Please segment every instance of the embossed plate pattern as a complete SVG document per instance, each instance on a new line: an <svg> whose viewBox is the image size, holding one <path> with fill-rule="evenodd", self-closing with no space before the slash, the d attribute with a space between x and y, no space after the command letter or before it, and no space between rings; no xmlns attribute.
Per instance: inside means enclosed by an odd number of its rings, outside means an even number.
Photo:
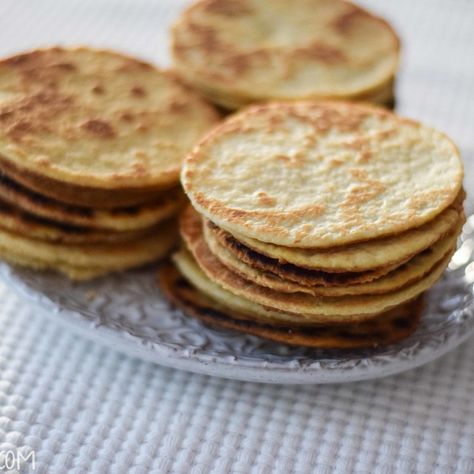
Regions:
<svg viewBox="0 0 474 474"><path fill-rule="evenodd" d="M74 328L86 336L130 355L166 366L212 375L241 380L277 383L318 383L347 382L382 377L412 368L433 360L462 343L474 330L474 216L470 216L465 226L459 248L442 280L427 294L427 302L420 327L412 336L397 344L382 348L360 351L335 351L295 348L228 331L211 329L169 307L160 294L155 283L156 268L150 268L115 275L85 284L74 284L59 276L22 269L0 264L0 274L23 298L35 303L41 312Z"/></svg>

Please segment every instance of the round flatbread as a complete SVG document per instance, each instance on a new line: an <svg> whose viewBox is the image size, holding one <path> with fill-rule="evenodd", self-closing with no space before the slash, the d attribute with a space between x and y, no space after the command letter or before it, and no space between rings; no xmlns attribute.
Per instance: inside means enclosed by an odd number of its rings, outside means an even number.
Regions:
<svg viewBox="0 0 474 474"><path fill-rule="evenodd" d="M118 206L117 201L144 199L150 200L157 189L177 183L182 160L198 138L219 120L216 111L195 93L181 84L172 73L161 71L147 63L113 52L82 47L76 48L56 48L35 50L0 61L0 92L2 99L0 106L0 165L6 167L9 174L17 179L21 176L43 194L73 204L105 207ZM96 188L99 194L93 195Z"/></svg>
<svg viewBox="0 0 474 474"><path fill-rule="evenodd" d="M303 268L329 272L363 272L405 261L429 247L453 230L456 226L462 213L462 201L466 193L462 191L455 203L432 220L421 226L396 235L378 239L374 239L354 244L324 249L317 249L279 246L243 236L239 234L233 235L218 227L208 220L205 224L207 234L211 234L225 247L230 251L241 254L245 253L243 246L262 255L276 260L281 264L288 263Z"/></svg>
<svg viewBox="0 0 474 474"><path fill-rule="evenodd" d="M429 273L434 266L448 254L452 254L454 250L461 225L459 222L458 228L454 229L450 234L442 238L430 248L424 250L399 267L385 275L370 282L341 286L306 286L284 279L273 273L257 269L238 259L224 247L220 243L206 227L204 227L204 237L211 252L228 268L242 277L259 285L278 291L286 293L294 293L301 292L318 296L338 296L387 293L402 288L419 280Z"/></svg>
<svg viewBox="0 0 474 474"><path fill-rule="evenodd" d="M54 271L58 272L74 281L85 281L94 279L105 275L115 270L110 270L106 268L82 267L77 267L65 264L54 264ZM29 268L40 271L47 271L52 269L52 266L42 261L16 254L10 250L5 250L0 247L0 258L8 263L12 265Z"/></svg>
<svg viewBox="0 0 474 474"><path fill-rule="evenodd" d="M60 225L77 226L87 228L126 232L147 229L167 219L177 213L186 201L181 188L177 187L170 189L156 197L152 203L124 208L107 209L95 209L65 204L31 191L3 175L0 175L0 199L30 214L59 223Z"/></svg>
<svg viewBox="0 0 474 474"><path fill-rule="evenodd" d="M270 273L275 275L282 279L305 286L319 286L334 287L358 284L372 281L392 271L404 263L405 261L397 262L393 264L362 272L342 272L332 273L316 270L307 269L290 264L283 263L258 253L246 247L234 239L230 240L226 240L224 246L236 259L257 270ZM200 239L204 231L204 227L202 219L192 207L188 206L180 216L180 227L182 238L191 246L194 240Z"/></svg>
<svg viewBox="0 0 474 474"><path fill-rule="evenodd" d="M305 248L328 248L396 234L421 226L436 217L455 200L461 189L463 174L462 162L456 146L442 133L384 110L360 104L299 102L295 103L277 103L251 107L230 117L206 136L185 160L182 172L182 183L194 207L203 215L227 231L276 245Z"/></svg>
<svg viewBox="0 0 474 474"><path fill-rule="evenodd" d="M270 2L255 0L202 0L192 4L180 17L172 30L172 49L175 66L184 79L220 105L233 108L257 101L297 99L346 98L358 99L366 96L392 80L398 67L399 57L399 39L388 23L357 6L345 1L333 0L299 0L297 9L291 0L277 0Z"/></svg>
<svg viewBox="0 0 474 474"><path fill-rule="evenodd" d="M32 266L39 261L44 267L52 269L67 267L89 269L105 269L110 271L127 269L145 264L162 258L168 254L176 244L177 233L175 221L169 221L162 224L151 234L126 242L117 242L94 244L64 244L40 241L28 238L0 229L0 254L4 255L10 252L24 262L32 261Z"/></svg>
<svg viewBox="0 0 474 474"><path fill-rule="evenodd" d="M202 235L202 227L194 226L191 232L186 233L186 229L181 226L180 230L188 248L196 262L208 278L232 293L258 304L275 310L308 315L313 322L325 323L329 321L335 322L350 321L360 321L371 318L374 314L382 312L412 299L416 297L436 283L443 273L451 258L451 254L446 255L442 260L438 262L426 276L414 283L395 291L378 295L364 295L331 297L315 296L302 293L284 293L261 286L240 276L223 265L215 255L211 252Z"/></svg>
<svg viewBox="0 0 474 474"><path fill-rule="evenodd" d="M138 238L148 233L152 233L156 230L155 226L152 228L118 232L109 230L97 229L93 229L62 224L47 220L24 212L4 202L0 198L0 228L27 238L67 244L88 244L110 242L127 242Z"/></svg>
<svg viewBox="0 0 474 474"><path fill-rule="evenodd" d="M386 83L382 85L378 88L367 92L358 96L357 99L358 102L365 102L379 105L394 110L396 102L395 91L395 82L393 78ZM240 101L235 97L230 97L217 91L208 89L205 85L200 85L199 87L202 93L205 94L208 99L219 106L225 112L239 109L248 105L248 100L246 101L241 99Z"/></svg>
<svg viewBox="0 0 474 474"><path fill-rule="evenodd" d="M161 267L159 273L159 283L162 290L169 300L181 309L188 315L195 317L210 325L233 330L288 344L329 349L337 349L375 347L381 345L390 344L409 336L416 328L420 318L422 306L421 298L413 302L407 303L365 323L331 326L320 326L276 325L263 321L257 316L244 314L214 300L194 287L170 264Z"/></svg>
<svg viewBox="0 0 474 474"><path fill-rule="evenodd" d="M184 287L192 287L226 312L236 315L241 319L249 320L276 328L280 327L313 328L331 326L339 326L340 329L355 324L369 324L373 321L378 321L388 314L387 312L373 314L361 323L355 323L342 318L336 318L324 321L313 321L314 316L273 310L231 293L209 279L198 266L190 253L183 249L174 254L172 258L178 272L186 281L182 282ZM160 270L160 281L164 276L165 270ZM170 270L172 275L177 270ZM165 264L165 269L170 268Z"/></svg>

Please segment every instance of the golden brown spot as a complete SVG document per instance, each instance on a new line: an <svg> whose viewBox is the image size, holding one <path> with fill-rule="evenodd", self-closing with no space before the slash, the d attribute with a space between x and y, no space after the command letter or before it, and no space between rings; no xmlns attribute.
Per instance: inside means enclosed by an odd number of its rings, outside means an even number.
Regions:
<svg viewBox="0 0 474 474"><path fill-rule="evenodd" d="M11 111L2 111L4 112L0 112L0 121L3 121L10 118L11 117L13 112Z"/></svg>
<svg viewBox="0 0 474 474"><path fill-rule="evenodd" d="M190 31L193 35L196 41L192 46L197 48L201 48L205 51L210 53L217 51L222 50L222 45L217 37L215 30L210 27L198 24L193 22L189 22L188 27ZM181 49L187 50L189 48L176 45L176 49L179 53Z"/></svg>
<svg viewBox="0 0 474 474"><path fill-rule="evenodd" d="M266 193L262 191L261 191L257 193L257 197L258 203L267 206L273 206L277 203L275 198L270 196Z"/></svg>
<svg viewBox="0 0 474 474"><path fill-rule="evenodd" d="M132 163L133 174L137 176L143 176L147 174L147 169L143 164L138 162L133 162L135 163Z"/></svg>
<svg viewBox="0 0 474 474"><path fill-rule="evenodd" d="M312 228L313 227L309 224L303 224L300 229L295 235L295 243L297 243L301 241L303 239L311 232Z"/></svg>
<svg viewBox="0 0 474 474"><path fill-rule="evenodd" d="M283 114L273 114L268 118L268 122L273 126L278 127L284 124L285 122L285 118Z"/></svg>
<svg viewBox="0 0 474 474"><path fill-rule="evenodd" d="M307 148L315 145L317 141L317 140L314 134L309 134L305 136L303 140L303 146Z"/></svg>
<svg viewBox="0 0 474 474"><path fill-rule="evenodd" d="M146 132L149 128L150 127L146 124L142 122L138 124L137 125L135 128L137 131L142 132Z"/></svg>
<svg viewBox="0 0 474 474"><path fill-rule="evenodd" d="M348 11L340 15L332 24L333 29L340 34L345 36L350 34L354 24L357 20L357 19L367 15L363 11L356 7L351 7Z"/></svg>
<svg viewBox="0 0 474 474"><path fill-rule="evenodd" d="M145 96L146 94L146 92L144 88L136 85L131 88L130 92L133 97L137 97L140 98Z"/></svg>
<svg viewBox="0 0 474 474"><path fill-rule="evenodd" d="M124 111L119 114L119 117L122 121L129 122L133 121L134 117L132 113L128 111Z"/></svg>
<svg viewBox="0 0 474 474"><path fill-rule="evenodd" d="M17 55L7 59L3 61L5 65L16 67L14 66L22 66L27 63L31 61L32 58L35 53L25 53L23 54Z"/></svg>
<svg viewBox="0 0 474 474"><path fill-rule="evenodd" d="M381 139L385 139L393 137L397 132L397 131L394 127L393 129L389 129L379 132L377 136ZM418 128L419 126L419 124L415 122L412 123L415 123ZM381 117L379 118L383 119L386 117ZM402 119L405 120L407 119Z"/></svg>
<svg viewBox="0 0 474 474"><path fill-rule="evenodd" d="M343 160L335 158L332 158L329 163L331 167L336 167L341 166L344 162Z"/></svg>
<svg viewBox="0 0 474 474"><path fill-rule="evenodd" d="M442 200L449 194L449 189L437 189L439 190L423 191L411 196L409 200L408 207L417 211L431 205L435 202Z"/></svg>
<svg viewBox="0 0 474 474"><path fill-rule="evenodd" d="M134 59L132 61L138 69L147 70L153 70L153 66L147 62Z"/></svg>
<svg viewBox="0 0 474 474"><path fill-rule="evenodd" d="M362 151L360 155L357 160L357 161L361 163L365 163L369 161L372 157L372 153L368 150L364 150L366 151Z"/></svg>
<svg viewBox="0 0 474 474"><path fill-rule="evenodd" d="M111 138L115 136L114 128L107 122L103 120L97 119L90 119L80 124L81 128L99 137L104 138Z"/></svg>
<svg viewBox="0 0 474 474"><path fill-rule="evenodd" d="M138 70L152 70L153 66L146 62L134 59L128 58L116 69L119 72L132 72Z"/></svg>
<svg viewBox="0 0 474 474"><path fill-rule="evenodd" d="M33 133L37 130L35 126L30 122L26 120L21 120L14 123L6 130L7 135L9 135L14 141L19 141L23 139L24 135Z"/></svg>
<svg viewBox="0 0 474 474"><path fill-rule="evenodd" d="M169 112L178 114L183 112L187 110L188 106L189 105L185 102L180 100L174 100L169 103L168 108Z"/></svg>
<svg viewBox="0 0 474 474"><path fill-rule="evenodd" d="M279 154L274 156L274 158L277 160L282 161L286 163L290 161L290 157L282 154Z"/></svg>
<svg viewBox="0 0 474 474"><path fill-rule="evenodd" d="M283 162L287 167L291 168L295 168L302 167L306 161L306 156L304 152L300 151L297 152L291 155L286 155L280 154L275 156L276 159Z"/></svg>
<svg viewBox="0 0 474 474"><path fill-rule="evenodd" d="M34 82L44 87L55 88L57 84L56 82L59 77L61 72L73 72L77 70L77 66L71 62L61 62L61 52L64 50L54 48L47 51L35 51L16 56L3 61L3 64L15 68L25 82Z"/></svg>
<svg viewBox="0 0 474 474"><path fill-rule="evenodd" d="M314 60L329 64L335 64L343 62L346 60L345 54L339 49L321 42L317 41L305 47L303 47L295 51L295 53L310 60Z"/></svg>
<svg viewBox="0 0 474 474"><path fill-rule="evenodd" d="M359 130L364 121L368 115L365 111L352 111L349 113L345 109L339 110L321 105L314 111L318 113L309 114L304 112L300 112L297 108L288 106L286 116L297 119L300 121L309 125L319 134L321 132L327 132L331 130L339 130L345 132L350 132Z"/></svg>
<svg viewBox="0 0 474 474"><path fill-rule="evenodd" d="M133 153L134 156L138 158L147 158L148 156L145 151L141 150L135 150Z"/></svg>
<svg viewBox="0 0 474 474"><path fill-rule="evenodd" d="M77 68L74 64L70 63L57 63L53 65L56 68L65 71L72 72L77 70Z"/></svg>
<svg viewBox="0 0 474 474"><path fill-rule="evenodd" d="M369 179L368 174L365 170L357 168L350 168L349 170L352 176L357 179L362 181L366 181Z"/></svg>
<svg viewBox="0 0 474 474"><path fill-rule="evenodd" d="M248 54L234 54L228 56L224 58L223 62L223 66L228 69L232 71L232 74L241 75L245 73L249 68L251 63L250 58Z"/></svg>
<svg viewBox="0 0 474 474"><path fill-rule="evenodd" d="M104 87L100 84L95 84L97 85L93 86L91 90L94 94L101 95L105 92Z"/></svg>
<svg viewBox="0 0 474 474"><path fill-rule="evenodd" d="M356 150L360 150L367 145L367 141L369 141L365 138L355 138L348 142L345 142L344 145L345 147Z"/></svg>
<svg viewBox="0 0 474 474"><path fill-rule="evenodd" d="M349 191L343 204L343 206L347 206L351 207L355 205L356 207L360 204L367 202L375 198L385 190L385 188L382 184L375 181L368 182L351 187Z"/></svg>
<svg viewBox="0 0 474 474"><path fill-rule="evenodd" d="M34 131L34 128L32 123L27 121L28 120L23 120L15 123L10 127L7 133L26 133Z"/></svg>
<svg viewBox="0 0 474 474"><path fill-rule="evenodd" d="M15 101L4 104L0 107L0 113L1 121L5 123L6 132L14 141L23 141L27 140L27 135L49 131L49 125L52 119L62 112L72 108L72 98L58 94L50 90L44 90L40 92L32 95L26 95Z"/></svg>
<svg viewBox="0 0 474 474"><path fill-rule="evenodd" d="M307 216L312 217L316 217L324 213L325 212L325 208L323 205L319 204L313 204L304 207L293 212L299 217L299 218Z"/></svg>
<svg viewBox="0 0 474 474"><path fill-rule="evenodd" d="M48 167L51 163L48 157L43 155L38 157L35 160L36 163L42 166Z"/></svg>
<svg viewBox="0 0 474 474"><path fill-rule="evenodd" d="M204 10L212 14L231 17L246 15L252 13L252 9L248 6L246 2L241 0L210 0L205 3Z"/></svg>
<svg viewBox="0 0 474 474"><path fill-rule="evenodd" d="M352 140L349 142L344 143L344 146L351 149L356 150L358 153L356 160L359 163L365 163L372 158L372 153L369 148L370 144L367 138L358 138Z"/></svg>
<svg viewBox="0 0 474 474"><path fill-rule="evenodd" d="M261 49L239 54L235 53L233 54L228 51L228 54L223 59L222 66L229 69L222 72L229 74L228 73L240 75L241 74L245 74L252 66L257 64L263 68L270 58L269 50Z"/></svg>

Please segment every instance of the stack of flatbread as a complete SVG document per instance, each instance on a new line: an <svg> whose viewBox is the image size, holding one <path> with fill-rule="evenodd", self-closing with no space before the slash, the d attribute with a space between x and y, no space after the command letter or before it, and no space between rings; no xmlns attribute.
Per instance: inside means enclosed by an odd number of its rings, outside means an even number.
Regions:
<svg viewBox="0 0 474 474"><path fill-rule="evenodd" d="M116 53L85 48L49 48L18 55L0 61L0 256L10 262L40 269L55 269L74 279L88 279L113 271L137 266L160 258L170 251L176 240L176 227L173 218L185 202L179 183L181 161L203 132L218 120L216 112L196 94L180 83L172 74L160 71L148 64Z"/></svg>
<svg viewBox="0 0 474 474"><path fill-rule="evenodd" d="M440 278L451 258L464 220L461 159L455 145L443 133L375 107L341 102L298 102L271 104L251 107L229 118L204 138L184 162L182 173L183 186L192 203L181 216L180 230L184 245L173 257L174 267L170 264L161 270L161 283L167 295L189 313L214 324L289 343L320 347L362 347L397 341L414 330L418 319L421 295Z"/></svg>

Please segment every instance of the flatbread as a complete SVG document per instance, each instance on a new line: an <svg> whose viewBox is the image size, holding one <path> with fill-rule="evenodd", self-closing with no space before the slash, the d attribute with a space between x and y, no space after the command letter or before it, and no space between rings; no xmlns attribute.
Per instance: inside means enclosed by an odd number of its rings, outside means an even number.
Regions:
<svg viewBox="0 0 474 474"><path fill-rule="evenodd" d="M62 225L75 226L96 229L108 229L114 231L132 231L149 228L169 218L178 212L185 202L185 198L181 188L177 187L172 188L160 194L150 204L123 208L107 209L95 209L65 204L43 196L24 187L0 173L0 199L30 214L56 222Z"/></svg>
<svg viewBox="0 0 474 474"><path fill-rule="evenodd" d="M457 147L442 133L413 121L401 118L387 111L366 105L337 102L296 102L292 103L276 103L250 107L230 117L206 136L185 159L182 172L183 187L197 211L228 232L281 246L308 248L325 248L345 245L401 233L431 221L453 203L461 190L463 175L463 167Z"/></svg>
<svg viewBox="0 0 474 474"><path fill-rule="evenodd" d="M72 48L52 47L19 54L0 61L0 92L2 99L0 106L0 164L15 180L25 179L29 187L58 200L91 207L113 207L130 205L149 200L162 188L177 185L182 159L195 143L219 118L218 113L197 94L182 84L174 74L159 70L151 65L115 52L83 47Z"/></svg>
<svg viewBox="0 0 474 474"><path fill-rule="evenodd" d="M313 0L299 1L297 9L291 0L274 0L270 2L255 0L201 0L194 3L182 13L172 30L172 50L175 67L184 79L213 100L227 107L239 106L258 101L334 98L359 99L369 96L393 78L398 68L399 56L399 39L388 23L357 6L346 1L332 0Z"/></svg>
<svg viewBox="0 0 474 474"><path fill-rule="evenodd" d="M45 266L52 269L63 266L98 269L104 268L109 271L126 269L142 265L162 258L168 254L176 244L177 236L176 225L174 221L167 221L159 226L153 234L143 236L132 241L95 244L64 244L41 241L28 238L0 229L0 254L4 255L10 252L25 261L40 262Z"/></svg>
<svg viewBox="0 0 474 474"><path fill-rule="evenodd" d="M225 241L225 248L239 260L247 265L263 272L271 273L276 275L280 278L305 286L318 286L334 287L351 285L369 282L389 273L407 261L397 262L393 264L363 272L344 272L332 273L316 270L310 270L290 264L281 263L274 259L265 256L251 250L234 239ZM200 236L203 232L203 227L201 218L191 206L188 206L180 216L180 221L181 233L185 241L191 238L201 238Z"/></svg>
<svg viewBox="0 0 474 474"><path fill-rule="evenodd" d="M136 239L143 236L148 233L152 233L156 230L156 226L146 229L119 232L108 230L91 229L63 224L47 220L24 212L4 202L0 198L0 228L27 238L67 244L89 244L109 242L125 242Z"/></svg>
<svg viewBox="0 0 474 474"><path fill-rule="evenodd" d="M159 273L159 284L166 297L188 315L195 317L210 325L233 330L288 344L329 349L340 349L374 347L381 345L390 344L409 336L416 328L421 315L422 303L421 298L398 307L368 322L355 324L324 326L320 325L312 326L285 326L266 323L257 317L240 313L216 301L200 292L181 276L174 266L168 264L161 267Z"/></svg>
<svg viewBox="0 0 474 474"><path fill-rule="evenodd" d="M270 272L264 272L248 265L237 258L217 241L209 231L207 226L204 226L204 237L211 252L228 268L240 276L257 284L274 290L286 293L296 293L301 292L319 296L333 296L360 295L365 294L369 295L386 293L402 288L419 280L428 274L434 266L448 254L453 254L461 224L448 235L442 238L430 248L426 249L393 271L371 282L342 286L304 286L291 281L285 280Z"/></svg>
<svg viewBox="0 0 474 474"><path fill-rule="evenodd" d="M248 238L239 234L233 235L207 221L208 230L224 246L230 250L239 248L243 245L256 252L276 260L280 263L289 263L303 268L312 269L328 272L359 272L371 270L404 261L426 249L453 230L459 220L462 213L462 203L465 197L465 192L461 191L455 203L432 220L421 226L398 234L378 239L372 239L359 243L325 249L308 249L293 247L284 247Z"/></svg>
<svg viewBox="0 0 474 474"><path fill-rule="evenodd" d="M106 268L96 268L90 267L86 268L82 267L76 267L65 264L54 264L54 271L58 272L74 281L87 281L101 277L116 270L110 270ZM10 250L7 251L0 248L0 258L10 264L17 266L30 268L39 271L45 271L50 270L53 268L45 262L31 258L25 258L24 256L16 254Z"/></svg>
<svg viewBox="0 0 474 474"><path fill-rule="evenodd" d="M302 293L283 293L266 288L246 279L231 271L216 258L207 245L202 234L202 227L197 226L193 233L185 233L182 225L180 230L188 248L199 266L210 280L215 282L231 293L266 307L286 312L311 315L314 322L341 321L360 321L372 318L374 313L379 313L399 305L416 297L436 283L443 273L451 258L451 253L446 256L424 277L415 283L395 291L378 295L367 295L330 297L314 296Z"/></svg>

